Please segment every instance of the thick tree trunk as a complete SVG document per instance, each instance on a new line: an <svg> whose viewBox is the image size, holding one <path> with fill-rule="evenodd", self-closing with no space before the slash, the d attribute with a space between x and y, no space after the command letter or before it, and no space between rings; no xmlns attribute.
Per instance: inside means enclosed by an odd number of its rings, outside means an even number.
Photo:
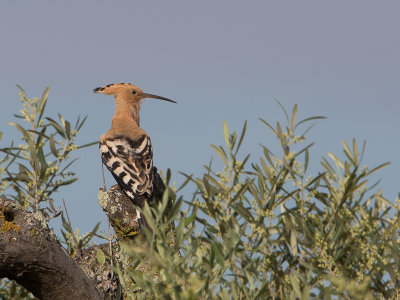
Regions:
<svg viewBox="0 0 400 300"><path fill-rule="evenodd" d="M15 281L23 286L37 297L41 299L103 299L103 298L90 280L79 266L74 261L61 246L56 239L55 235L48 228L44 220L40 215L28 212L15 202L0 196L0 277L6 277Z"/></svg>
<svg viewBox="0 0 400 300"><path fill-rule="evenodd" d="M54 234L47 226L46 222L40 214L32 213L27 211L14 201L0 197L0 278L6 277L19 283L37 297L41 299L72 299L76 300L87 299L116 299L121 292L117 276L114 272L112 267L120 263L120 240L144 239L139 226L144 226L135 222L136 210L131 201L125 196L118 186L114 186L108 192L100 190L98 200L109 219L116 233L117 241L110 244L95 245L87 249L83 249L74 259L69 256L65 250L58 242ZM165 187L161 178L154 167L153 197L155 202L161 201ZM100 264L96 257L100 250L105 256L105 263ZM146 272L146 266L141 266L142 271Z"/></svg>

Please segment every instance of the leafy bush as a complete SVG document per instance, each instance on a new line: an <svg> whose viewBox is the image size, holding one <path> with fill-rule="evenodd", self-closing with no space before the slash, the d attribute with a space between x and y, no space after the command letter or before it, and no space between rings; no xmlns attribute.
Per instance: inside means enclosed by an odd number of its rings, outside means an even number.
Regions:
<svg viewBox="0 0 400 300"><path fill-rule="evenodd" d="M398 297L400 253L398 249L399 219L399 201L392 203L384 198L381 191L368 183L369 176L387 164L383 164L375 168L361 167L364 146L360 152L354 139L351 149L347 143L343 143L344 161L331 153L321 161L322 171L314 175L307 174L310 158L309 150L313 144L304 145L309 128L299 135L296 131L311 121L323 117L313 117L297 122L297 105L290 116L282 107L287 123L284 128L279 122L274 126L261 120L274 135L281 147L281 153L275 154L263 145L264 156L250 163L250 155L238 156L246 131L246 122L240 135L235 132L230 134L225 121L223 127L225 147L212 145L225 167L218 171L207 165L204 175L198 178L186 175L187 181L177 190L170 186L167 190L162 203L152 208L146 206L143 211L150 228L146 233L149 248L139 243L125 249L132 262L128 278L122 283L129 296L135 297L138 289L142 290L141 298L170 299L287 299L332 298L359 299L394 298ZM184 201L180 189L189 182L196 186L192 201ZM175 202L165 221L163 217L168 196ZM172 239L167 229L176 220ZM155 268L145 273L142 266L148 264ZM181 212L183 202L187 202L188 208Z"/></svg>
<svg viewBox="0 0 400 300"><path fill-rule="evenodd" d="M23 106L18 115L14 115L21 123L9 121L9 125L16 127L22 135L18 145L13 141L9 147L5 147L0 149L4 156L0 158L0 175L1 181L0 190L2 194L6 191L6 196L16 201L24 207L40 215L46 222L61 215L63 228L62 235L69 254L73 257L78 250L86 247L100 225L98 223L91 232L81 236L78 230L74 231L71 225L62 214L60 207L55 208L53 194L64 186L72 184L78 179L70 169L72 165L76 160L71 158L71 154L79 149L97 144L96 142L78 146L74 142L87 117L77 119L74 126L60 114L58 114L58 121L45 115L45 110L48 98L49 90L48 86L44 91L41 98L29 98L23 88L19 86L20 91L20 100ZM34 299L25 289L14 282L3 278L0 282L0 299Z"/></svg>
<svg viewBox="0 0 400 300"><path fill-rule="evenodd" d="M45 89L41 98L30 99L20 86L20 97L23 107L19 115L14 116L26 123L9 122L9 125L15 126L22 135L20 144L16 147L13 141L12 146L0 149L7 156L2 160L8 162L5 171L8 176L3 179L14 192L8 196L18 201L24 207L40 212L48 217L58 213L53 204L52 194L57 191L60 187L71 184L77 180L74 173L69 170L76 159L71 161L71 153L77 149L83 148L92 145L98 142L79 146L74 143L75 138L87 119L78 117L74 127L62 115L58 114L59 121L44 116L45 108L47 103L49 88ZM46 207L40 208L42 203L46 203Z"/></svg>
<svg viewBox="0 0 400 300"><path fill-rule="evenodd" d="M278 122L274 126L261 119L274 136L281 149L279 154L262 145L263 156L256 160L251 160L250 154L242 155L240 150L246 137L247 123L239 133L229 131L227 123L223 123L225 146L212 145L224 168L216 171L212 164L206 166L203 176L199 177L184 174L186 181L178 188L171 184L171 171L167 171L165 181L168 186L162 201L153 207L145 206L142 212L149 227L145 232L145 241L121 242L123 251L116 269L126 297L148 299L279 299L337 298L354 299L398 298L400 254L398 249L400 200L392 202L385 199L376 184L369 184L370 175L387 164L370 169L361 165L365 145L359 150L355 140L350 144L343 142L344 160L329 152L321 162L321 171L316 174L309 173L310 151L314 143L306 144L306 135L311 126L298 133L303 126L323 117L313 117L297 122L297 105L290 116L281 105L286 121L285 127ZM57 121L44 115L49 89L45 90L41 98L29 99L21 87L21 98L24 108L16 118L23 120L23 124L12 122L22 135L21 144L0 149L6 155L0 159L0 175L3 179L0 191L6 191L24 207L42 215L48 220L59 215L60 210L54 207L53 193L77 179L71 170L71 152L88 145L78 146L73 141L87 118L76 120L74 127L59 114ZM64 242L71 257L89 243L92 233L80 237L72 228L67 216L62 216ZM0 299L33 299L27 292L13 282L1 280ZM183 188L194 190L192 200L185 199ZM105 258L100 255L98 259L104 264ZM167 205L169 200L173 202L172 208Z"/></svg>

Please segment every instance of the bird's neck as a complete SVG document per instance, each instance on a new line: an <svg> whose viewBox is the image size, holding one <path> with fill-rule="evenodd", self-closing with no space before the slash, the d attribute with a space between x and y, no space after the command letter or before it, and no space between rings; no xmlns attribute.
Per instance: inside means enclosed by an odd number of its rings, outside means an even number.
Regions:
<svg viewBox="0 0 400 300"><path fill-rule="evenodd" d="M133 104L129 104L124 101L124 102L115 101L116 103L116 107L113 119L129 119L133 121L138 125L136 126L140 126L140 113L139 115L140 108L140 104L138 103Z"/></svg>

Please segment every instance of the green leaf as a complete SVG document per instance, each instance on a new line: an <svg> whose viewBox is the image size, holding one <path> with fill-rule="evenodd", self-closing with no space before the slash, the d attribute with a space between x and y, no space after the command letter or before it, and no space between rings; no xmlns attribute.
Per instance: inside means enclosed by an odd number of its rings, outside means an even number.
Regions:
<svg viewBox="0 0 400 300"><path fill-rule="evenodd" d="M80 123L78 122L77 121L76 131L79 131L86 121L88 116L86 115ZM79 121L79 118L78 119Z"/></svg>
<svg viewBox="0 0 400 300"><path fill-rule="evenodd" d="M309 163L309 152L307 148L305 151L305 162L304 169L304 173L307 171Z"/></svg>
<svg viewBox="0 0 400 300"><path fill-rule="evenodd" d="M290 275L290 280L292 284L292 286L295 292L297 297L299 298L297 299L302 299L302 295L299 284L298 285L298 280L292 272Z"/></svg>
<svg viewBox="0 0 400 300"><path fill-rule="evenodd" d="M58 158L58 153L55 146L54 135L51 135L49 140L50 142L50 149L52 153L54 156L54 157Z"/></svg>
<svg viewBox="0 0 400 300"><path fill-rule="evenodd" d="M267 122L261 118L258 119L263 123L276 135L277 135L277 133L275 129Z"/></svg>
<svg viewBox="0 0 400 300"><path fill-rule="evenodd" d="M211 146L214 150L219 156L223 162L225 166L228 166L227 157L226 159L226 154L214 145L212 143Z"/></svg>
<svg viewBox="0 0 400 300"><path fill-rule="evenodd" d="M229 151L230 153L231 151L231 145L229 139L229 131L228 126L226 121L224 119L223 124L223 131L225 142Z"/></svg>
<svg viewBox="0 0 400 300"><path fill-rule="evenodd" d="M78 145L77 149L80 149L88 147L95 145L98 145L99 142L97 141L95 141L93 142L79 146Z"/></svg>
<svg viewBox="0 0 400 300"><path fill-rule="evenodd" d="M69 121L65 121L65 132L68 139L71 139L71 126Z"/></svg>
<svg viewBox="0 0 400 300"><path fill-rule="evenodd" d="M47 101L50 88L48 87L46 87L42 95L39 106L39 115L37 119L36 126L37 127L38 127L43 115Z"/></svg>
<svg viewBox="0 0 400 300"><path fill-rule="evenodd" d="M55 121L51 118L48 117L44 118L49 121L51 126L53 126L53 127L57 132L57 133L65 139L66 137L65 133L62 127Z"/></svg>
<svg viewBox="0 0 400 300"><path fill-rule="evenodd" d="M216 242L212 242L211 245L211 252L215 254L214 255L218 262L220 266L224 267L224 263L225 263L224 257L221 249Z"/></svg>
<svg viewBox="0 0 400 300"><path fill-rule="evenodd" d="M246 120L243 127L239 140L239 141L236 148L235 154L236 156L238 152L242 143L244 137L246 132L247 126L247 120Z"/></svg>
<svg viewBox="0 0 400 300"><path fill-rule="evenodd" d="M100 249L98 249L96 255L97 262L102 266L105 264L105 256L104 252Z"/></svg>
<svg viewBox="0 0 400 300"><path fill-rule="evenodd" d="M278 104L281 108L284 113L286 119L289 124L289 117L287 112L281 103L275 98L274 99Z"/></svg>
<svg viewBox="0 0 400 300"><path fill-rule="evenodd" d="M329 152L327 154L335 163L339 172L340 169L344 169L344 165L343 164L337 156Z"/></svg>
<svg viewBox="0 0 400 300"><path fill-rule="evenodd" d="M187 219L186 217L184 225L185 227L187 226L194 221L197 215L197 207L195 207L193 208L193 212Z"/></svg>
<svg viewBox="0 0 400 300"><path fill-rule="evenodd" d="M79 179L77 178L73 178L68 180L67 180L60 182L62 183L57 184L57 186L63 186L71 184Z"/></svg>
<svg viewBox="0 0 400 300"><path fill-rule="evenodd" d="M313 120L321 119L325 119L328 117L322 116L315 116L313 117L307 118L301 121L300 121L295 125L294 130L300 125L306 122Z"/></svg>
<svg viewBox="0 0 400 300"><path fill-rule="evenodd" d="M295 104L293 108L292 117L290 125L290 134L292 134L294 130L295 123L297 116L297 104Z"/></svg>

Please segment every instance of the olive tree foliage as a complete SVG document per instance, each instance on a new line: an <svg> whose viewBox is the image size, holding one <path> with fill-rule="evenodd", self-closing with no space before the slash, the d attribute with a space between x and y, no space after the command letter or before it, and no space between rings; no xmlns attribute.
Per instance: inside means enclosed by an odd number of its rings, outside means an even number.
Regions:
<svg viewBox="0 0 400 300"><path fill-rule="evenodd" d="M195 176L182 173L185 179L179 187L171 183L171 171L166 171L165 182L167 186L162 201L151 207L147 205L141 210L146 220L145 237L136 243L120 241L123 253L114 268L126 299L327 299L397 299L400 288L399 218L400 200L387 201L376 183L370 183L371 175L388 163L371 168L362 165L365 142L360 149L355 140L343 143L343 155L328 153L321 161L319 171L311 172L309 168L311 143L307 142L307 134L314 121L324 117L312 117L297 121L297 104L290 114L281 106L285 122L273 124L260 119L273 137L260 146L263 154L258 158L245 152L246 121L240 133L230 132L227 123L223 123L224 146L212 145L223 168L217 168L212 164L206 165L203 176ZM76 180L76 175L70 170L73 160L70 155L83 146L75 145L75 139L86 118L72 124L58 114L58 119L46 117L44 113L48 94L47 88L41 98L30 99L21 88L20 98L24 107L16 117L19 122L11 122L21 134L21 142L1 149L0 164L1 190L27 209L41 215L46 222L60 214L61 210L55 207L54 192ZM63 242L69 254L74 256L89 243L93 233L80 236L74 232L68 218L63 218ZM0 299L28 299L32 297L12 281L1 280ZM98 251L97 259L101 265L106 262L105 253ZM270 148L275 142L280 150L274 153Z"/></svg>
<svg viewBox="0 0 400 300"><path fill-rule="evenodd" d="M16 201L24 208L37 214L46 222L61 215L63 227L62 233L68 253L72 256L78 250L88 245L99 224L95 226L92 232L81 236L78 232L73 230L71 224L64 216L59 204L56 209L54 196L57 191L64 186L70 185L78 179L70 168L77 159L72 159L72 154L77 150L95 144L76 145L75 140L87 117L77 119L74 123L68 121L59 113L57 119L51 118L45 115L45 110L48 99L49 91L48 86L40 98L29 98L27 94L22 87L18 86L20 90L20 100L23 107L18 114L14 115L16 120L8 123L17 129L21 136L19 142L12 141L10 146L0 148L1 153L0 158L0 193ZM23 299L31 297L25 290L12 281L2 280L0 284L0 299Z"/></svg>
<svg viewBox="0 0 400 300"><path fill-rule="evenodd" d="M383 164L371 169L361 165L365 143L360 150L354 139L351 145L343 141L343 160L331 152L322 158L320 171L315 174L309 174L310 150L314 143L307 143L306 135L311 126L303 127L313 121L324 117L313 117L297 121L297 104L290 115L281 105L286 124L277 123L273 125L260 118L282 149L275 154L265 145L261 145L264 156L251 160L250 154L240 155L247 127L245 122L241 133L229 132L227 122L223 123L224 146L212 146L224 166L216 171L211 164L205 167L205 173L200 177L185 175L187 181L178 189L173 185L168 187L162 203L155 207L145 206L143 211L150 230L145 230L149 248L140 244L127 250L132 262L128 280L122 282L128 296L133 299L137 296L135 288L131 288L131 282L135 282L143 292L138 298L145 299L306 299L314 298L373 299L398 299L400 287L399 215L400 203L398 199L392 202L384 198L382 192L369 182L370 175L388 164ZM182 187L188 184L194 189L193 198L189 200L182 195ZM154 273L142 273L139 266L147 263L154 265ZM163 218L169 196L174 202L172 210ZM175 221L174 240L165 232ZM169 171L166 183L170 182ZM187 208L182 210L183 202Z"/></svg>

